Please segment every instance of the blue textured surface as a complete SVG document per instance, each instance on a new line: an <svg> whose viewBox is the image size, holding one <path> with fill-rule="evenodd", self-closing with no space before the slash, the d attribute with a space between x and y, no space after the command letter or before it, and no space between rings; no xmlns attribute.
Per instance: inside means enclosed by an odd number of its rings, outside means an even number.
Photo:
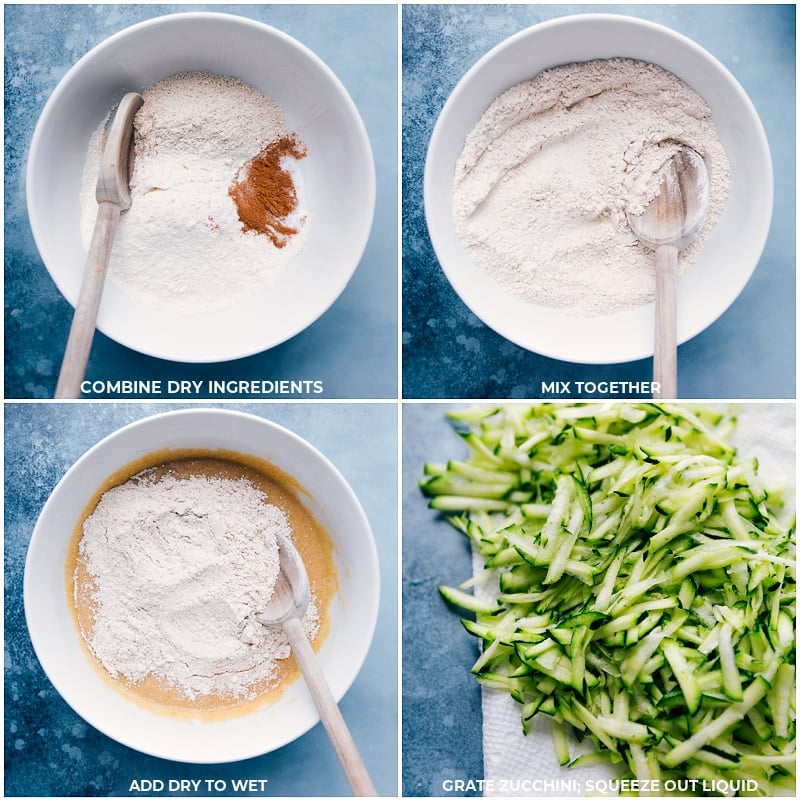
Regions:
<svg viewBox="0 0 800 800"><path fill-rule="evenodd" d="M27 5L5 6L5 106L6 140L5 248L6 354L5 396L11 398L52 397L73 310L54 286L37 252L27 221L24 181L27 151L39 113L60 79L79 58L111 34L144 19L178 11L215 10L249 17L284 30L314 51L330 66L350 93L366 125L376 162L377 202L373 230L358 270L336 303L308 329L264 354L216 365L181 365L141 355L101 335L96 336L86 376L105 379L268 379L323 380L327 398L395 398L397 385L397 10L394 6L323 5Z"/></svg>
<svg viewBox="0 0 800 800"><path fill-rule="evenodd" d="M208 766L180 764L143 755L112 740L88 725L65 704L40 668L27 633L22 602L23 569L28 543L41 507L62 475L85 450L109 433L143 416L180 407L173 404L6 403L5 417L5 796L128 796L132 779L267 779L265 796L346 796L351 794L321 724L294 742L270 754L238 763ZM375 638L364 666L340 706L380 794L397 795L397 427L397 408L392 404L313 404L288 404L226 404L230 408L269 418L302 436L328 456L355 490L373 527L381 564L381 604ZM368 431L370 448L352 447Z"/></svg>
<svg viewBox="0 0 800 800"><path fill-rule="evenodd" d="M403 396L409 398L511 398L542 397L541 381L651 380L651 359L610 366L579 365L541 357L509 343L478 320L454 293L437 262L425 224L422 197L424 163L430 136L442 105L463 75L482 55L509 36L533 24L567 14L590 12L624 13L661 23L694 39L730 69L753 101L767 132L775 170L775 208L771 231L763 256L750 282L732 307L707 330L679 348L680 395L695 398L790 398L795 396L795 5L490 5L409 5L403 7Z"/></svg>
<svg viewBox="0 0 800 800"><path fill-rule="evenodd" d="M437 590L438 585L458 585L472 575L470 547L466 538L430 510L418 487L425 461L441 462L467 453L443 415L452 405L416 403L405 403L402 412L403 442L403 546L402 550L403 664L402 724L403 794L407 796L439 796L445 794L445 780L477 780L483 778L480 690L468 667L478 658L478 641L466 634L456 613L447 607Z"/></svg>

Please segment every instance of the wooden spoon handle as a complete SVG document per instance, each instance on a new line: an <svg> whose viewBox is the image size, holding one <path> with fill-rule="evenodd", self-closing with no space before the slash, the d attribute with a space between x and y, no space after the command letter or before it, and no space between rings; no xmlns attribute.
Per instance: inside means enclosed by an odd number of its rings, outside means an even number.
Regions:
<svg viewBox="0 0 800 800"><path fill-rule="evenodd" d="M80 398L80 384L85 374L96 324L96 320L112 246L120 216L120 206L110 202L100 202L89 251L55 394L55 398Z"/></svg>
<svg viewBox="0 0 800 800"><path fill-rule="evenodd" d="M376 796L377 794L350 733L316 659L299 617L291 617L282 623L293 653L320 714L321 721L326 730L352 790L356 796Z"/></svg>
<svg viewBox="0 0 800 800"><path fill-rule="evenodd" d="M654 381L660 388L652 393L654 397L665 399L675 399L677 395L677 327L676 294L678 251L676 246L667 244L656 248L656 295L655 318Z"/></svg>

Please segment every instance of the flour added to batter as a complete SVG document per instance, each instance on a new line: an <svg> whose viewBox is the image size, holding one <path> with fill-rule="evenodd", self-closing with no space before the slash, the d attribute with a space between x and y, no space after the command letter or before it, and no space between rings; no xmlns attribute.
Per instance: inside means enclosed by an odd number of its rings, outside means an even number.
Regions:
<svg viewBox="0 0 800 800"><path fill-rule="evenodd" d="M156 453L152 466L115 476L89 506L75 532L68 567L70 594L79 630L98 667L123 692L150 707L208 713L251 708L285 686L295 675L288 642L281 628L263 625L258 618L269 602L279 574L277 535L291 539L300 551L310 574L311 598L302 622L309 640L321 642L326 632L326 612L337 583L328 535L299 501L284 475L264 462L239 461L236 454L187 450L162 461Z"/></svg>

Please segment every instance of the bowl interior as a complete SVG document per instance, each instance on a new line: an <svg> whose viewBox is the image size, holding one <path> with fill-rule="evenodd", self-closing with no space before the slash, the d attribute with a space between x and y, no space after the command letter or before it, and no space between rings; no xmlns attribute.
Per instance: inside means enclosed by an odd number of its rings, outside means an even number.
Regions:
<svg viewBox="0 0 800 800"><path fill-rule="evenodd" d="M471 261L455 230L452 211L452 185L455 166L466 137L491 102L504 90L551 67L567 63L615 57L633 58L657 64L681 78L707 102L731 166L730 192L722 215L693 266L683 275L678 288L678 339L681 343L696 335L718 318L738 296L758 263L769 230L773 199L772 165L765 133L751 101L727 69L696 43L660 25L624 16L592 14L566 17L537 25L509 38L487 54L461 80L446 103L434 129L427 155L425 177L425 212L431 238L441 266L459 296L484 323L518 345L550 357L584 363L617 363L646 357L653 354L653 304L600 317L580 318L569 316L559 310L527 303L511 296Z"/></svg>
<svg viewBox="0 0 800 800"><path fill-rule="evenodd" d="M68 546L72 531L87 503L107 477L136 459L164 448L223 448L265 458L300 482L306 493L299 498L333 537L340 588L330 607L330 630L317 657L336 699L340 699L354 680L369 650L377 616L379 584L377 557L370 527L356 496L336 468L312 446L284 428L254 416L219 410L188 410L155 415L125 427L100 442L77 461L58 484L41 513L32 538L26 562L24 589L25 611L32 642L44 670L65 701L89 723L116 740L145 753L184 762L209 763L238 760L269 752L299 737L320 719L302 679L294 681L275 701L246 715L201 723L159 713L125 699L89 660L67 605L65 573Z"/></svg>
<svg viewBox="0 0 800 800"><path fill-rule="evenodd" d="M126 91L141 90L178 71L205 71L236 77L262 91L284 110L289 131L298 131L309 152L299 165L310 217L309 235L303 249L273 284L231 308L198 315L174 314L145 306L108 281L98 320L98 328L116 341L150 355L185 362L209 362L227 360L259 352L289 338L315 321L341 293L361 258L371 227L375 198L374 162L366 132L355 105L338 79L320 59L294 39L261 23L226 14L184 13L153 19L119 32L93 49L68 72L44 107L31 144L27 181L29 219L42 258L60 291L74 306L87 254L80 238L80 187L90 136Z"/></svg>

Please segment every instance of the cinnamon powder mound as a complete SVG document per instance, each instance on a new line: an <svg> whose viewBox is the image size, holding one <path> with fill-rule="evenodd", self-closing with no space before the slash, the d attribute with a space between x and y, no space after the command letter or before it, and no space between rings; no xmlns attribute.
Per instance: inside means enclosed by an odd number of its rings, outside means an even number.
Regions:
<svg viewBox="0 0 800 800"><path fill-rule="evenodd" d="M290 172L283 167L282 159L289 157L298 160L306 156L305 146L292 135L283 137L271 143L240 168L228 191L236 206L243 232L252 232L268 236L276 247L281 248L287 244L289 238L298 232L298 228L287 222L298 206L297 192Z"/></svg>

